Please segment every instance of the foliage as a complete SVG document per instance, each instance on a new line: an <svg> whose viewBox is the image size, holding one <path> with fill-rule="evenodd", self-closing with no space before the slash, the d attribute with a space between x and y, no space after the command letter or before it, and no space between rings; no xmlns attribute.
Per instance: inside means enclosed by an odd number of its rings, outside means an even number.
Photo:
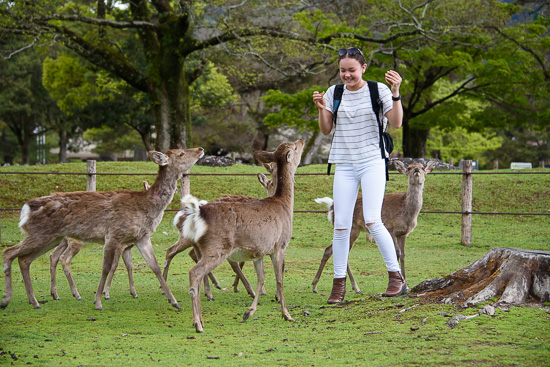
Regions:
<svg viewBox="0 0 550 367"><path fill-rule="evenodd" d="M100 128L89 128L84 134L84 139L85 139L96 144L96 146L93 150L93 152L98 154L117 153L126 150L133 150L140 142L140 138L138 134L127 126L119 127L116 131L112 128L107 126Z"/></svg>
<svg viewBox="0 0 550 367"><path fill-rule="evenodd" d="M317 109L313 106L311 98L313 91L323 91L327 89L317 86L313 86L309 88L293 94L288 94L278 90L271 90L262 98L266 103L266 107L272 108L277 107L277 112L269 113L264 119L268 127L275 127L284 126L295 127L301 131L305 130L314 131L319 131L317 119L318 113Z"/></svg>
<svg viewBox="0 0 550 367"><path fill-rule="evenodd" d="M468 159L476 161L480 161L480 166L486 169L492 168L492 160L487 158L487 152L498 148L503 144L503 139L493 134L468 133L464 128L458 128L449 132L438 129L431 129L430 134L430 138L427 143L427 150L431 153L431 157L442 159L443 161L449 162L451 157L455 163L462 159Z"/></svg>
<svg viewBox="0 0 550 367"><path fill-rule="evenodd" d="M47 126L42 123L46 118L55 115L55 104L41 84L41 57L37 52L19 55L11 62L0 60L0 119L3 129L3 134L7 143L5 147L0 147L9 157L11 148L8 142L13 141L10 135L14 137L20 150L22 164L29 164L31 160L31 142L36 135L45 130ZM6 126L10 133L6 132Z"/></svg>
<svg viewBox="0 0 550 367"><path fill-rule="evenodd" d="M550 159L550 127L542 131L526 128L517 128L511 127L505 131L499 131L499 135L503 141L502 145L491 150L487 155L488 159L498 160L503 167L508 167L511 162L531 162L534 166L538 166L543 162L548 162Z"/></svg>

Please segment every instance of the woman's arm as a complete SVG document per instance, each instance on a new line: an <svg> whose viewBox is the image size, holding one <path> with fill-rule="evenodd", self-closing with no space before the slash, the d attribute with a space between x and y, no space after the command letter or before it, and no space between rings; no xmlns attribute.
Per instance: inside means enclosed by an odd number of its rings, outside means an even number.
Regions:
<svg viewBox="0 0 550 367"><path fill-rule="evenodd" d="M318 123L321 131L324 135L328 135L332 130L333 121L332 123L333 114L326 109L326 102L323 97L324 96L324 92L319 93L318 91L314 91L313 96L313 100L315 104L319 111Z"/></svg>
<svg viewBox="0 0 550 367"><path fill-rule="evenodd" d="M403 110L401 100L393 101L393 108L385 114L388 119L388 123L395 129L399 128L402 124L403 114ZM391 70L386 73L385 78L387 83L390 84L393 97L398 98L400 94L399 90L402 79L398 73L392 70Z"/></svg>

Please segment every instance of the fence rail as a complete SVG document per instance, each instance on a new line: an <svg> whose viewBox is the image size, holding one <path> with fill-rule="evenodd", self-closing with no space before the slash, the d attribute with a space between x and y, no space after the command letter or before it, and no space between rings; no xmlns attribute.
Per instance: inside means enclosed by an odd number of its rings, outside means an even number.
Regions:
<svg viewBox="0 0 550 367"><path fill-rule="evenodd" d="M463 167L462 171L448 172L432 172L431 175L462 175L463 179L462 190L462 211L431 211L423 210L419 213L432 214L458 214L462 215L462 245L470 247L472 235L471 220L471 215L511 215L534 216L550 216L550 213L492 212L476 212L472 211L473 192L473 175L545 175L550 174L550 171L535 172L513 171L477 172L472 170L472 161L464 161ZM104 173L96 172L96 162L89 160L87 163L87 172L0 172L0 175L87 175L86 191L95 191L95 182L97 176L156 176L158 173ZM183 175L180 186L182 194L189 193L189 178L193 176L256 176L256 173L187 173ZM295 210L294 213L326 213L326 211L312 210ZM327 173L296 173L296 176L323 176ZM0 225L1 223L1 213L11 211L20 211L20 208L0 208ZM166 209L167 212L174 212L179 211L176 209ZM390 175L399 175L399 172L389 172ZM0 242L1 240L1 224L0 226Z"/></svg>

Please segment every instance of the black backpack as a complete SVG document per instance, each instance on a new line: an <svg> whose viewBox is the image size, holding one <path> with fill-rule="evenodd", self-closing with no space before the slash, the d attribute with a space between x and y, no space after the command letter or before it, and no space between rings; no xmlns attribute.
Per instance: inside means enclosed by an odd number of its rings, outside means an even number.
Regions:
<svg viewBox="0 0 550 367"><path fill-rule="evenodd" d="M392 153L394 148L392 136L386 131L384 131L382 123L379 116L383 106L382 100L379 98L378 87L378 82L367 80L368 87L370 92L371 104L377 120L379 128L380 145L382 158L386 160L386 180L389 181L388 166L388 160L385 155L385 151L387 151L388 155ZM333 98L333 125L336 125L337 113L342 97L344 88L344 84L339 84L335 86ZM327 169L327 175L330 175L331 165L329 162Z"/></svg>

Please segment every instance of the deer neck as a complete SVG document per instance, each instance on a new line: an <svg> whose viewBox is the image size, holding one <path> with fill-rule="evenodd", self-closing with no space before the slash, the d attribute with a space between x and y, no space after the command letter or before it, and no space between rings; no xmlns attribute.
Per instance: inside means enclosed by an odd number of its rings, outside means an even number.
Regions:
<svg viewBox="0 0 550 367"><path fill-rule="evenodd" d="M163 211L169 205L173 198L177 188L177 179L179 178L166 167L160 166L157 176L154 183L149 190L149 196L152 202L154 210Z"/></svg>
<svg viewBox="0 0 550 367"><path fill-rule="evenodd" d="M291 211L293 210L294 198L294 175L287 166L283 167L278 162L276 181L277 179L276 185L277 189L273 197L275 197L282 201Z"/></svg>
<svg viewBox="0 0 550 367"><path fill-rule="evenodd" d="M422 207L423 201L423 184L416 184L412 185L409 185L405 198L405 202L404 211L407 215L412 218L416 218L420 211Z"/></svg>

